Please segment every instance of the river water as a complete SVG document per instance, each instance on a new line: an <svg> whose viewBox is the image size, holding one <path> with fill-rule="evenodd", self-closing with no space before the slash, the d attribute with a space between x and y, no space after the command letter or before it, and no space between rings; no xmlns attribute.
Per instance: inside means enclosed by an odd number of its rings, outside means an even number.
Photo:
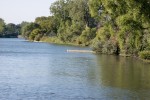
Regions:
<svg viewBox="0 0 150 100"><path fill-rule="evenodd" d="M143 62L133 58L127 58L109 55L99 55L88 53L71 53L65 51L69 50L79 49L84 50L89 48L60 45L44 43L35 43L26 41L23 39L19 39L13 38L15 39L0 39L0 100L148 100L150 97L150 64L143 63Z"/></svg>

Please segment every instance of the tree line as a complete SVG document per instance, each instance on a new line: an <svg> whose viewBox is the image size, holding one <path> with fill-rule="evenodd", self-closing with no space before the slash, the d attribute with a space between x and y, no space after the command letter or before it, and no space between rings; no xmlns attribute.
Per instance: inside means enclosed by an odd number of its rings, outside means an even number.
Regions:
<svg viewBox="0 0 150 100"><path fill-rule="evenodd" d="M22 36L29 40L34 41L45 41L57 43L73 44L87 46L92 46L95 51L99 53L113 54L117 54L128 56L140 56L146 59L150 59L150 4L150 0L116 0L58 0L50 6L50 10L51 16L47 17L37 17L33 23L26 22L22 22L20 25L21 29L20 30Z"/></svg>
<svg viewBox="0 0 150 100"><path fill-rule="evenodd" d="M20 33L21 27L20 25L16 25L12 23L6 24L2 18L0 18L0 37L3 38L15 38L20 34L22 33Z"/></svg>
<svg viewBox="0 0 150 100"><path fill-rule="evenodd" d="M88 0L58 0L52 4L50 8L50 12L52 15L53 16L45 17L38 17L36 18L34 23L26 23L25 27L22 28L22 35L26 38L30 40L37 40L35 41L44 40L46 39L47 41L59 43L67 43L78 44L87 46L91 44L92 44L92 40L95 38L96 34L96 22L94 18L92 18L89 12Z"/></svg>

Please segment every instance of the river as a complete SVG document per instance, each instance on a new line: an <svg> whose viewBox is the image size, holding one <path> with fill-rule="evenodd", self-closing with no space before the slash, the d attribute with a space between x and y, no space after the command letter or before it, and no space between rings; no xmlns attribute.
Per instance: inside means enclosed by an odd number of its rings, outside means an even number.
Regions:
<svg viewBox="0 0 150 100"><path fill-rule="evenodd" d="M121 57L110 55L98 55L90 53L81 53L65 52L68 50L73 50L77 49L86 50L90 48L71 46L53 44L45 43L37 43L25 41L24 39L11 38L9 39L0 39L0 100L146 100L150 98L150 64L147 64L134 58L129 58Z"/></svg>

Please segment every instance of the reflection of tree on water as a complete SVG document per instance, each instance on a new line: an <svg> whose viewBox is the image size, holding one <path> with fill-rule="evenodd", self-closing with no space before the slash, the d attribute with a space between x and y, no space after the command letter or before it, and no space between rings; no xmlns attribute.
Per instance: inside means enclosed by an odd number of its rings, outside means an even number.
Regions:
<svg viewBox="0 0 150 100"><path fill-rule="evenodd" d="M101 81L102 84L106 86L116 87L123 88L131 90L148 89L150 89L150 65L142 63L142 62L135 59L129 58L119 57L115 56L99 55L101 56L97 56L97 61L99 66Z"/></svg>

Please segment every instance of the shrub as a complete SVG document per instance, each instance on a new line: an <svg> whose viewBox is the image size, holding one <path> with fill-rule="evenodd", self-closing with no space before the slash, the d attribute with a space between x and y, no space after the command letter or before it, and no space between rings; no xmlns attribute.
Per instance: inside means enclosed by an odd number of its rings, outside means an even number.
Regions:
<svg viewBox="0 0 150 100"><path fill-rule="evenodd" d="M91 40L93 40L94 39L96 34L95 35L96 31L96 28L92 28L86 27L85 30L83 30L81 35L79 37L77 41L78 44L81 44L87 46L91 44Z"/></svg>
<svg viewBox="0 0 150 100"><path fill-rule="evenodd" d="M143 51L139 53L139 57L143 59L150 60L150 51Z"/></svg>

